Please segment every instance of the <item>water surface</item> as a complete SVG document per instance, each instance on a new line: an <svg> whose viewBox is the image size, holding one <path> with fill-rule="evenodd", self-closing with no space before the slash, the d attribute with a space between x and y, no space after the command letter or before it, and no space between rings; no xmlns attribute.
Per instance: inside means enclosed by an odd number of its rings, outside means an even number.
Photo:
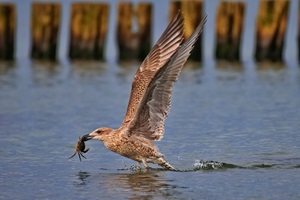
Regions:
<svg viewBox="0 0 300 200"><path fill-rule="evenodd" d="M73 152L77 138L101 126L117 128L122 121L125 114L132 79L139 63L124 64L91 62L75 62L45 63L20 60L15 63L0 63L0 129L1 139L0 156L1 160L0 171L0 183L1 199L97 199L101 198L132 199L299 199L300 172L300 131L300 76L298 64L294 63L275 67L271 64L267 67L260 67L251 62L246 62L242 65L223 64L221 69L215 68L220 64L213 62L205 62L201 68L199 64L185 68L174 88L171 113L166 121L164 140L156 143L160 150L171 164L186 172L174 172L162 170L157 166L150 165L154 168L146 172L134 169L135 162L108 151L99 141L90 141L85 144L91 149L86 155L88 159L81 162L75 157L71 160L67 159Z"/></svg>

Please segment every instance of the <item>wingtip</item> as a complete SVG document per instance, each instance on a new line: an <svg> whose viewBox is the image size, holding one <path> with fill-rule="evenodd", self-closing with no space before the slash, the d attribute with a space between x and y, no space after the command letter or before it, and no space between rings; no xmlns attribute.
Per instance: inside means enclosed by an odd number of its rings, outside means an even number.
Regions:
<svg viewBox="0 0 300 200"><path fill-rule="evenodd" d="M182 13L181 9L178 9L177 14L182 14Z"/></svg>
<svg viewBox="0 0 300 200"><path fill-rule="evenodd" d="M208 19L208 14L206 13L205 12L203 16L202 17L203 22L204 20L204 24Z"/></svg>

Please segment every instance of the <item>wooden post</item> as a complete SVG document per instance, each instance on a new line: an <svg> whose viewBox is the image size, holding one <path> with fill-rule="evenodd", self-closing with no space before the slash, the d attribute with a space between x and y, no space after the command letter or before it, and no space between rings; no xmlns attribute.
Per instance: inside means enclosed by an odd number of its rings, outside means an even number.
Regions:
<svg viewBox="0 0 300 200"><path fill-rule="evenodd" d="M3 60L13 60L14 56L14 45L15 39L14 41L15 31L15 16L16 18L15 11L15 5L13 4L1 4L0 7L0 59Z"/></svg>
<svg viewBox="0 0 300 200"><path fill-rule="evenodd" d="M232 61L240 61L240 44L244 18L245 2L226 2L224 1L219 4L217 13L216 30L216 47L215 54L217 59Z"/></svg>
<svg viewBox="0 0 300 200"><path fill-rule="evenodd" d="M138 59L141 61L145 59L145 58L148 54L151 48L151 44L152 36L151 32L152 22L152 5L148 3L139 3L137 6L136 13L139 29L138 34L139 32L139 41L140 39L138 50Z"/></svg>
<svg viewBox="0 0 300 200"><path fill-rule="evenodd" d="M186 0L183 0L179 1L172 1L170 5L170 9L169 11L170 15L170 20L172 20L178 12L178 10L181 10L185 18L184 21L184 30L185 28L184 38L187 39L193 32L196 28L203 16L203 1L196 0L184 1ZM191 53L191 55L189 58L189 60L197 61L201 61L202 59L202 34L199 39L195 44L195 46Z"/></svg>
<svg viewBox="0 0 300 200"><path fill-rule="evenodd" d="M300 62L300 4L299 2L298 9L298 59Z"/></svg>
<svg viewBox="0 0 300 200"><path fill-rule="evenodd" d="M57 39L59 26L60 14L60 5L57 3L33 3L32 8L31 31L32 44L31 49L31 57L35 59L45 59L54 60L56 59L57 43Z"/></svg>
<svg viewBox="0 0 300 200"><path fill-rule="evenodd" d="M151 28L152 22L152 4L148 3L139 3L135 10L130 2L120 2L118 5L118 11L117 34L117 40L119 51L119 60L130 60L135 59L142 60L146 57L150 50L151 46L151 42L152 32ZM138 30L133 30L134 26L133 22L136 18L136 23Z"/></svg>
<svg viewBox="0 0 300 200"><path fill-rule="evenodd" d="M275 62L282 62L282 54L284 43L284 38L286 30L287 22L287 17L289 5L289 1L287 0L275 1L271 0L271 1L262 0L260 3L259 13L257 19L256 45L255 60L260 61L267 60Z"/></svg>
<svg viewBox="0 0 300 200"><path fill-rule="evenodd" d="M71 8L70 39L69 55L70 59L87 59L104 60L104 54L106 38L108 23L109 5L105 3L74 3Z"/></svg>

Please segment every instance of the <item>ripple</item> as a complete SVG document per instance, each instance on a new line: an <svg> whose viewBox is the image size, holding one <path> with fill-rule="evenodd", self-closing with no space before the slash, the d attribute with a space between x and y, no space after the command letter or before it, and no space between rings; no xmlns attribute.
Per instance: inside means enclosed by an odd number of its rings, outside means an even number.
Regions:
<svg viewBox="0 0 300 200"><path fill-rule="evenodd" d="M246 166L234 164L222 162L210 160L209 161L199 160L195 160L195 164L193 162L194 168L188 169L177 169L176 171L168 169L160 168L155 168L149 167L146 171L145 169L135 165L129 167L125 167L117 170L122 171L127 171L138 172L145 171L149 172L162 171L185 172L206 171L218 170L237 169L255 170L258 169L295 169L300 168L300 164L299 163L293 164L288 163L290 162L274 163L263 163L248 165L244 165Z"/></svg>

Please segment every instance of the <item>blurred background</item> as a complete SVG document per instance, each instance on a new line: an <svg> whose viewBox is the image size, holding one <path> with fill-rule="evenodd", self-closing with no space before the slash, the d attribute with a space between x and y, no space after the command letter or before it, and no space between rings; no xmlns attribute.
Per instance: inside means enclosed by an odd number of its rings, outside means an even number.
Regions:
<svg viewBox="0 0 300 200"><path fill-rule="evenodd" d="M208 13L208 20L202 37L197 44L190 60L200 61L204 58L237 62L252 59L259 62L263 61L282 62L287 59L300 59L299 46L299 17L299 0L269 0L221 1L217 0L203 1L158 1L154 0L142 1L135 0L131 1L85 1L69 0L63 1L51 0L47 1L15 0L6 1L0 0L0 60L12 60L22 58L49 60L67 59L76 60L129 60L133 59L142 60L153 46L168 23L180 9L185 17L185 39L191 34L204 13Z"/></svg>

